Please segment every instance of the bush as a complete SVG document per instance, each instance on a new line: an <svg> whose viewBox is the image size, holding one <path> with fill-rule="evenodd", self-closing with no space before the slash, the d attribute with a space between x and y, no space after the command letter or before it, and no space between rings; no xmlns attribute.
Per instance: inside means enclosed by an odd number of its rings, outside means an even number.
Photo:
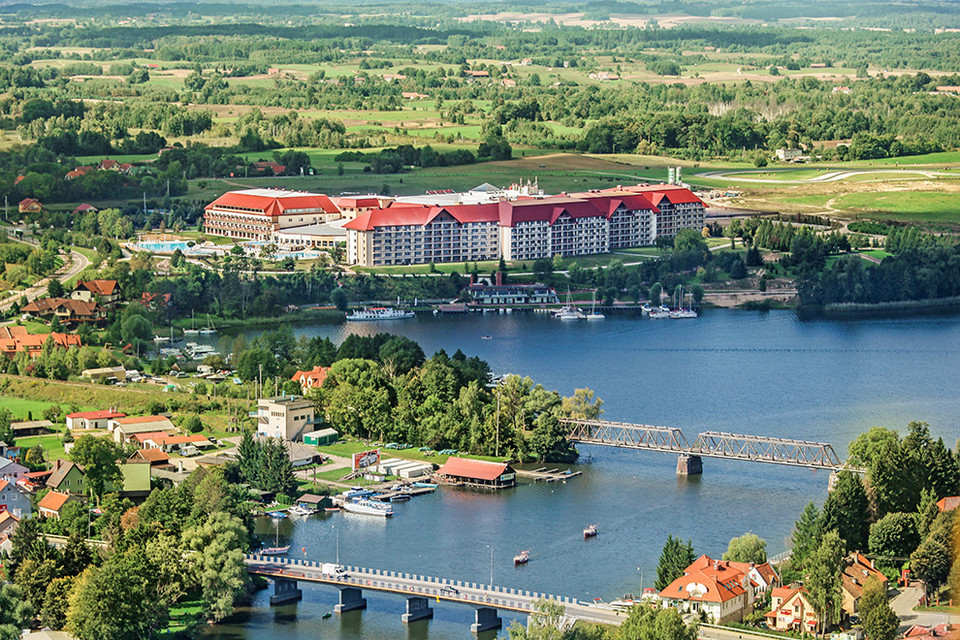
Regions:
<svg viewBox="0 0 960 640"><path fill-rule="evenodd" d="M192 433L197 433L203 430L203 424L199 416L194 414L187 417L184 421L182 427L186 430Z"/></svg>

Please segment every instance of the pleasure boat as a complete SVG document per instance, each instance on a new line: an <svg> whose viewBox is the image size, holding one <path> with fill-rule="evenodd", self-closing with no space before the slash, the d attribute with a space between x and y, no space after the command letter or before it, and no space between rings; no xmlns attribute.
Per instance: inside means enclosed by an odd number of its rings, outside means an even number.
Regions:
<svg viewBox="0 0 960 640"><path fill-rule="evenodd" d="M596 524L592 524L583 529L583 535L585 539L589 538L594 537L598 534L598 529Z"/></svg>
<svg viewBox="0 0 960 640"><path fill-rule="evenodd" d="M514 556L514 565L517 566L528 563L530 558L528 549L520 552Z"/></svg>
<svg viewBox="0 0 960 640"><path fill-rule="evenodd" d="M362 310L357 310L346 316L346 320L351 321L364 321L383 320L406 319L414 317L414 312L410 311L399 310L389 307L375 307Z"/></svg>
<svg viewBox="0 0 960 640"><path fill-rule="evenodd" d="M378 502L373 500L358 498L345 501L341 505L344 511L358 514L385 517L389 517L393 515L393 508L391 504Z"/></svg>

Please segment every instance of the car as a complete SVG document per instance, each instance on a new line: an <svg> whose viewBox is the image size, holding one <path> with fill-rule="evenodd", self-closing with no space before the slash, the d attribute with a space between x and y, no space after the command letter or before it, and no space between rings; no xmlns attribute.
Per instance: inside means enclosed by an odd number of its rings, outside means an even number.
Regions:
<svg viewBox="0 0 960 640"><path fill-rule="evenodd" d="M460 594L459 590L454 587L450 585L445 585L439 590L443 594L447 594L451 595Z"/></svg>

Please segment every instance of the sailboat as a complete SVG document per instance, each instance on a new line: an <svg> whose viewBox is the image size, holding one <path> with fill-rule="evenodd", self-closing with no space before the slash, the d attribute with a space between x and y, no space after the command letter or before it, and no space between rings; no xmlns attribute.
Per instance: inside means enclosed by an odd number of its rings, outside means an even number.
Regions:
<svg viewBox="0 0 960 640"><path fill-rule="evenodd" d="M195 311L192 312L191 329L184 329L184 335L196 335L200 334L200 330L196 329L195 324Z"/></svg>
<svg viewBox="0 0 960 640"><path fill-rule="evenodd" d="M671 319L678 319L697 318L698 316L697 312L688 307L684 307L683 303L685 296L681 287L678 294L679 300L677 307L668 314Z"/></svg>
<svg viewBox="0 0 960 640"><path fill-rule="evenodd" d="M593 320L602 320L605 318L604 314L596 312L596 289L593 293L593 298L591 312L585 316L588 321Z"/></svg>
<svg viewBox="0 0 960 640"><path fill-rule="evenodd" d="M208 312L208 326L199 330L199 334L204 335L216 334L217 332L214 326L211 318Z"/></svg>
<svg viewBox="0 0 960 640"><path fill-rule="evenodd" d="M563 320L576 320L583 319L585 316L578 308L572 305L570 290L568 288L566 304L554 313L554 317Z"/></svg>
<svg viewBox="0 0 960 640"><path fill-rule="evenodd" d="M661 289L660 298L660 303L658 307L652 308L647 315L651 319L664 319L670 317L670 309L662 304L662 291Z"/></svg>
<svg viewBox="0 0 960 640"><path fill-rule="evenodd" d="M290 545L282 546L279 545L279 520L275 518L273 520L275 528L275 546L264 548L259 550L259 554L272 556L285 555L290 551Z"/></svg>

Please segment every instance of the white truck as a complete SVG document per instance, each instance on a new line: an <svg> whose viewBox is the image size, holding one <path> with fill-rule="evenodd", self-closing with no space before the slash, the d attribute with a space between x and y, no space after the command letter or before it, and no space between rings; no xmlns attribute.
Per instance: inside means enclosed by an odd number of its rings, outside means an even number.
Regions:
<svg viewBox="0 0 960 640"><path fill-rule="evenodd" d="M321 563L321 574L325 577L339 580L349 577L343 566L333 563Z"/></svg>

